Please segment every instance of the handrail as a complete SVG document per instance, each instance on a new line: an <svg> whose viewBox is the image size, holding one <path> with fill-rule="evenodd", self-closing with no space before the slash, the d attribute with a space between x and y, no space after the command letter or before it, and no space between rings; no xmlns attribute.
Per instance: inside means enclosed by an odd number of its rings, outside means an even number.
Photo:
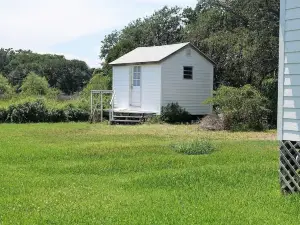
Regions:
<svg viewBox="0 0 300 225"><path fill-rule="evenodd" d="M114 118L114 105L115 95L115 91L113 91L112 97L110 103L111 109L109 115L110 119L109 117L110 123Z"/></svg>
<svg viewBox="0 0 300 225"><path fill-rule="evenodd" d="M111 107L112 106L115 98L115 92L113 91L112 97L110 103Z"/></svg>

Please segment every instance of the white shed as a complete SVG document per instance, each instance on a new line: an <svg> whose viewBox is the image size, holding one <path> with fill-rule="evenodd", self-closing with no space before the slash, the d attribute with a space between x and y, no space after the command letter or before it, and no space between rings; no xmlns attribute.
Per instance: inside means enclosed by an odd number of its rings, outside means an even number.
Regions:
<svg viewBox="0 0 300 225"><path fill-rule="evenodd" d="M161 107L170 103L177 103L193 115L204 115L212 113L212 105L203 104L203 101L212 96L213 88L214 65L213 61L206 56L190 43L177 44L151 47L141 47L134 50L114 61L110 63L113 67L113 89L115 93L114 106L116 111L119 110L154 113L160 115L161 111Z"/></svg>
<svg viewBox="0 0 300 225"><path fill-rule="evenodd" d="M300 178L299 174L300 168L300 99L300 0L280 0L281 5L280 26L279 79L278 129L278 138L281 142L280 159L280 178L281 188L284 193L289 193L300 192Z"/></svg>

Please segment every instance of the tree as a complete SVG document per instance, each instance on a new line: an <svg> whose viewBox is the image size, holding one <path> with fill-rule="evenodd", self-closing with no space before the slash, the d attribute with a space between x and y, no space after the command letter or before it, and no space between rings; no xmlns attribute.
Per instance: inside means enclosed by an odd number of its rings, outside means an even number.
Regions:
<svg viewBox="0 0 300 225"><path fill-rule="evenodd" d="M47 94L49 90L48 83L45 77L38 76L37 74L31 72L24 80L21 87L22 92L21 92L22 94L32 96L45 95Z"/></svg>
<svg viewBox="0 0 300 225"><path fill-rule="evenodd" d="M101 42L102 44L100 52L100 58L104 60L104 67L110 62L127 53L137 47L144 47L149 46L171 44L181 42L183 37L183 30L184 24L183 20L187 18L182 18L182 10L177 7L168 8L170 7L163 7L161 10L154 12L154 14L148 17L138 19L128 24L125 28L120 31L114 31L110 34L106 36L104 40Z"/></svg>
<svg viewBox="0 0 300 225"><path fill-rule="evenodd" d="M9 83L8 79L6 78L1 74L0 75L0 98L8 98L12 97L13 93L14 92L12 87Z"/></svg>
<svg viewBox="0 0 300 225"><path fill-rule="evenodd" d="M106 35L103 41L101 41L101 48L99 57L102 59L106 58L106 57L111 50L118 42L120 37L120 33L116 30L115 30L110 34Z"/></svg>
<svg viewBox="0 0 300 225"><path fill-rule="evenodd" d="M92 74L92 72L85 62L77 60L67 60L64 56L47 54L40 54L34 53L30 51L24 50L19 50L15 51L11 49L0 49L0 72L3 71L4 75L8 78L10 83L14 85L19 89L23 81L30 72L32 72L46 78L49 83L50 87L59 88L64 92L68 94L71 94L78 91L81 91L83 87L89 80Z"/></svg>
<svg viewBox="0 0 300 225"><path fill-rule="evenodd" d="M216 79L217 84L225 84L239 87L247 84L251 84L260 89L263 80L271 77L274 78L274 74L277 74L278 60L279 13L279 0L273 0L266 1L256 0L252 1L240 0L223 1L213 0L201 0L196 8L198 11L198 18L196 22L188 26L185 31L185 38L193 43L212 58L217 63L216 72Z"/></svg>

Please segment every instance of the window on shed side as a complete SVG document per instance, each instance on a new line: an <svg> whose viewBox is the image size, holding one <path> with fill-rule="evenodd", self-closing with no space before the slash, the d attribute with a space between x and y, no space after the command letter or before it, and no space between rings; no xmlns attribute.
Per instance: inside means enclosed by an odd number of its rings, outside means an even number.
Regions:
<svg viewBox="0 0 300 225"><path fill-rule="evenodd" d="M183 77L184 79L188 79L192 80L193 78L193 67L189 66L184 66L183 69Z"/></svg>

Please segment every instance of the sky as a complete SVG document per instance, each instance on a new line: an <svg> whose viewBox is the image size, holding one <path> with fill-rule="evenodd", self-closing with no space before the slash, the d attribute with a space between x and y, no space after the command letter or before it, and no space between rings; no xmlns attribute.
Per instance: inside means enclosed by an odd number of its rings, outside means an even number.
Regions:
<svg viewBox="0 0 300 225"><path fill-rule="evenodd" d="M1 30L0 37L0 48L29 49L35 52L41 53L60 54L69 59L78 59L86 61L90 67L100 67L100 62L99 55L101 43L105 35L109 34L114 30L120 30L131 21L151 14L166 5L184 7L189 6L194 7L198 0L25 0L0 0L0 26Z"/></svg>

